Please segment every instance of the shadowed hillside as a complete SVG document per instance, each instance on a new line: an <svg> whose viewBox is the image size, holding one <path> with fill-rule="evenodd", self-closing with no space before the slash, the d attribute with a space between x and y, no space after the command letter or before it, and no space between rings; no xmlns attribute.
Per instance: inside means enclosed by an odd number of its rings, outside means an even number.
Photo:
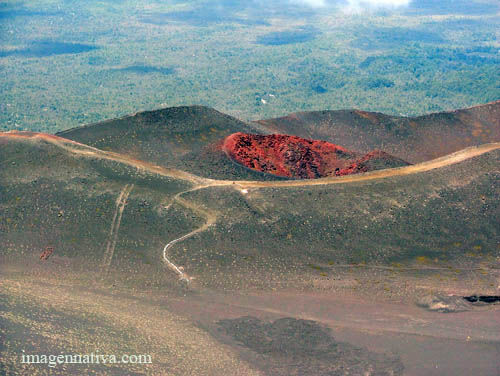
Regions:
<svg viewBox="0 0 500 376"><path fill-rule="evenodd" d="M201 176L215 178L238 179L279 179L271 175L264 174L245 168L229 160L216 144L232 133L255 131L243 122L212 109L200 106L190 106L188 107L175 107L154 111L138 113L134 115L76 128L58 133L59 136L105 150L110 150L163 166L176 168L191 172Z"/></svg>
<svg viewBox="0 0 500 376"><path fill-rule="evenodd" d="M421 173L351 183L310 186L249 188L245 195L228 188L211 188L194 192L187 197L206 204L219 212L219 219L214 230L205 232L198 237L189 239L183 244L191 250L187 255L180 247L172 250L173 258L190 270L197 270L213 283L222 284L229 283L222 275L236 269L253 269L252 276L259 280L259 270L266 270L272 275L285 279L296 272L305 275L312 271L307 265L322 265L316 273L322 272L333 278L335 271L329 266L342 263L389 265L396 263L406 265L478 267L477 261L493 260L498 255L500 211L497 197L500 197L500 150L493 151L460 163ZM206 269L207 261L211 267Z"/></svg>
<svg viewBox="0 0 500 376"><path fill-rule="evenodd" d="M116 266L129 271L132 266L135 273L142 269L162 272L151 279L165 277L164 269L158 268L161 248L169 238L182 235L187 229L196 227L200 222L189 210L180 209L175 205L166 210L174 195L190 188L193 184L188 181L159 175L108 159L82 156L71 151L88 151L84 145L54 144L50 139L13 136L0 137L0 159L2 166L0 173L0 206L1 210L0 229L2 236L3 256L21 258L27 264L39 262L40 253L48 246L55 247L51 259L58 260L69 267L78 265L92 272ZM123 207L120 216L116 219L120 203Z"/></svg>
<svg viewBox="0 0 500 376"><path fill-rule="evenodd" d="M416 163L439 157L459 150L469 146L500 141L500 100L488 104L449 112L437 113L418 117L406 118L356 110L324 111L295 113L285 117L259 121L260 129L272 133L285 133L307 138L319 139L338 144L350 149L366 153L374 149L379 149L403 159L411 163Z"/></svg>
<svg viewBox="0 0 500 376"><path fill-rule="evenodd" d="M404 360L409 353L423 363L443 359L450 370L464 367L449 360L465 346L478 365L491 364L497 359L495 310L467 305L462 320L436 318L413 303L423 293L495 294L498 282L500 170L500 143L473 148L427 163L342 177L281 181L242 181L205 179L176 169L164 168L117 153L106 151L51 135L26 132L0 133L0 230L3 248L0 257L3 292L0 296L0 333L5 340L0 351L0 373L11 374L19 368L19 353L45 351L52 353L93 351L97 342L101 353L152 353L154 363L135 367L129 364L91 365L72 364L49 371L56 375L103 372L107 374L159 374L173 366L177 375L321 374L323 370L344 375L368 369L383 375L397 375L412 364ZM21 365L24 374L48 374L40 365ZM373 353L373 345L360 341L376 331L381 346ZM423 343L443 350L438 353L417 353ZM40 256L46 246L54 249L44 260ZM360 298L362 305L351 303L350 293ZM324 325L338 328L331 336ZM397 302L385 313L389 300ZM311 316L314 321L296 320Z"/></svg>
<svg viewBox="0 0 500 376"><path fill-rule="evenodd" d="M378 149L410 163L416 163L440 157L467 147L500 140L500 101L472 108L411 118L397 117L355 110L327 111L298 113L282 118L266 120L248 124L209 108L200 106L176 107L147 112L72 129L57 134L62 137L77 141L100 149L113 151L163 166L175 168L205 177L221 179L277 180L281 177L250 169L232 161L222 150L223 139L234 133L277 133L293 135L310 139L327 141L357 152L365 154ZM387 162L380 167L395 165Z"/></svg>
<svg viewBox="0 0 500 376"><path fill-rule="evenodd" d="M476 253L493 256L498 253L500 211L498 207L500 152L496 149L458 163L452 159L442 167L419 173L397 170L383 178L364 180L362 174L357 181L332 179L323 181L321 185L308 185L319 180L294 181L295 186L285 186L279 182L240 182L203 180L174 170L159 170L137 161L137 167L131 162L120 162L115 154L108 154L52 136L36 137L35 133L23 137L13 133L1 137L1 205L3 209L1 227L8 255L23 254L32 260L36 259L45 246L54 245L58 256L85 260L90 265L97 265L111 259L114 266L158 270L162 248L166 243L200 227L207 221L214 223L169 249L174 264L186 266L187 274L199 277L199 284L234 286L243 283L271 283L262 278L261 272L296 271L306 275L312 272L306 265L330 262L363 262L387 265L393 262L413 263L419 256L436 263L466 264L476 262L463 256L475 246ZM114 257L109 257L109 241L118 232ZM122 205L121 227L116 231L116 213ZM253 277L233 279L221 276L241 274Z"/></svg>

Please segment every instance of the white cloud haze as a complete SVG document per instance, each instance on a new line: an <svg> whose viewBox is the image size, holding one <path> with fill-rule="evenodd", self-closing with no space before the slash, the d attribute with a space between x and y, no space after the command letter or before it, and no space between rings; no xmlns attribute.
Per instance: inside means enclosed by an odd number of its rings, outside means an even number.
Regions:
<svg viewBox="0 0 500 376"><path fill-rule="evenodd" d="M395 8L407 6L411 3L412 0L345 0L341 1L327 0L289 0L293 3L303 4L311 7L316 8L324 7L330 5L338 5L344 8L355 10L371 9L382 8Z"/></svg>
<svg viewBox="0 0 500 376"><path fill-rule="evenodd" d="M308 5L314 8L317 8L326 6L327 4L325 0L291 0L292 2L302 4Z"/></svg>
<svg viewBox="0 0 500 376"><path fill-rule="evenodd" d="M354 8L364 8L368 7L373 8L394 8L404 6L408 6L412 0L347 0L347 5Z"/></svg>

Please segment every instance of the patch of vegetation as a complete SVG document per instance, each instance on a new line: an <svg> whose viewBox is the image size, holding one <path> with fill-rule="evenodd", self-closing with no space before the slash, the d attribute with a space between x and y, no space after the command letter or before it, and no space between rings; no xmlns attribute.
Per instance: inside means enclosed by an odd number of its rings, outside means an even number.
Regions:
<svg viewBox="0 0 500 376"><path fill-rule="evenodd" d="M28 47L20 49L4 50L0 50L0 57L16 56L27 57L46 57L54 55L71 54L78 54L88 52L96 49L97 47L93 45L52 41L39 41L35 42L32 42Z"/></svg>
<svg viewBox="0 0 500 376"><path fill-rule="evenodd" d="M281 116L291 112L343 108L357 108L394 114L418 115L490 102L500 97L496 33L498 17L486 15L480 20L463 14L459 7L446 5L448 13L456 9L461 18L415 17L433 4L422 3L417 13L376 12L358 17L339 13L334 9L316 10L286 1L205 1L168 3L153 1L146 14L139 12L132 2L87 2L85 8L75 6L76 2L64 2L56 6L48 0L27 0L22 7L3 7L0 67L3 79L1 85L3 99L0 105L0 130L19 129L53 132L141 111L173 106L196 104L209 106L243 119L251 120ZM375 78L394 82L395 86L369 89L366 83ZM137 73L124 76L110 71L118 67ZM473 11L484 5L468 2L467 7ZM45 43L33 42L33 35L43 36ZM342 27L331 22L342 17ZM261 101L268 94L273 94L272 100ZM143 75L156 73L153 81ZM490 10L499 5L489 2Z"/></svg>
<svg viewBox="0 0 500 376"><path fill-rule="evenodd" d="M274 32L259 36L256 41L257 44L272 46L276 46L289 44L302 43L307 42L313 40L317 36L318 32L311 28L304 28L296 30L290 30L278 32Z"/></svg>
<svg viewBox="0 0 500 376"><path fill-rule="evenodd" d="M441 15L457 14L466 15L485 15L490 14L498 8L498 4L492 1L480 2L482 1L454 0L441 0L437 2L432 0L415 0L410 3L410 7L407 11L408 14Z"/></svg>
<svg viewBox="0 0 500 376"><path fill-rule="evenodd" d="M312 86L313 91L315 91L317 93L322 94L328 92L328 90L322 86L321 85L317 85L313 87Z"/></svg>
<svg viewBox="0 0 500 376"><path fill-rule="evenodd" d="M397 27L393 27L391 28L369 28L366 32L370 37L360 37L352 42L352 47L363 49L374 50L401 46L413 42L439 44L444 43L443 38L437 33L423 30Z"/></svg>
<svg viewBox="0 0 500 376"><path fill-rule="evenodd" d="M159 73L165 75L169 75L174 73L176 71L172 68L164 67L149 66L145 65L133 65L122 68L114 69L111 70L115 72L133 73L141 75L144 75L152 73Z"/></svg>
<svg viewBox="0 0 500 376"><path fill-rule="evenodd" d="M375 79L371 79L364 83L368 89L389 88L393 87L396 84L391 80L383 78L373 78Z"/></svg>
<svg viewBox="0 0 500 376"><path fill-rule="evenodd" d="M63 14L62 12L52 11L42 11L32 10L20 8L13 8L9 9L6 7L4 7L8 9L0 9L0 19L9 19L15 17L52 17L59 16Z"/></svg>
<svg viewBox="0 0 500 376"><path fill-rule="evenodd" d="M166 13L158 13L146 15L140 18L141 22L154 24L155 25L163 25L170 24L173 22L183 22L193 26L197 26L206 27L213 24L231 23L235 23L243 25L266 25L267 23L263 21L245 19L234 16L222 9L218 9L210 7L201 7L193 10L183 11L177 11Z"/></svg>

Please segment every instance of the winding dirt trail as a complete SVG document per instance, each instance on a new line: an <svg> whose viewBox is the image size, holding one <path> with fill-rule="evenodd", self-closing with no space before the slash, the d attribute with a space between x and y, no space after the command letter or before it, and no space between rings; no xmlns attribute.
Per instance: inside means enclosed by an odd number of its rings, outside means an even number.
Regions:
<svg viewBox="0 0 500 376"><path fill-rule="evenodd" d="M361 174L305 180L267 181L221 180L205 178L179 170L159 166L123 155L118 153L102 150L54 135L30 132L8 131L10 132L0 132L0 142L2 138L13 139L24 139L30 141L44 141L52 144L70 153L84 157L111 160L128 165L147 172L190 182L194 187L176 194L167 209L175 202L197 213L206 218L205 223L198 228L182 236L167 243L163 250L163 260L169 268L178 275L180 279L189 283L192 278L187 275L182 268L174 264L168 257L168 250L177 243L189 238L200 232L204 231L215 223L217 217L215 213L202 208L189 201L181 198L182 194L210 187L230 186L244 194L248 192L248 188L273 188L300 187L322 185L342 184L375 180L398 176L404 176L428 171L452 165L473 158L500 148L500 142L492 143L469 147L451 154L432 160L409 166L375 171ZM116 212L110 236L113 240L108 245L103 262L104 267L109 267L112 258L117 232L115 221L117 213ZM123 210L125 199L119 207L119 219ZM123 190L121 196L130 194Z"/></svg>
<svg viewBox="0 0 500 376"><path fill-rule="evenodd" d="M335 177L329 177L316 179L304 180L272 181L237 181L236 183L243 187L248 188L283 187L293 187L318 185L341 184L387 178L397 176L404 176L428 171L456 164L492 151L500 148L500 142L469 147L448 155L435 159L413 165L388 169L379 170L358 174Z"/></svg>
<svg viewBox="0 0 500 376"><path fill-rule="evenodd" d="M194 184L196 189L219 186L234 186L239 190L249 188L294 187L320 185L341 184L374 180L397 176L402 176L424 172L452 165L473 158L500 148L500 142L492 143L469 147L448 155L435 159L413 165L352 175L303 180L267 181L221 180L205 178L176 169L162 167L117 153L98 149L90 146L49 134L29 132L10 131L8 132L0 132L0 138L42 140L58 146L68 152L86 157L111 160L129 165L138 169L163 176L184 180Z"/></svg>
<svg viewBox="0 0 500 376"><path fill-rule="evenodd" d="M106 250L104 254L101 266L104 271L107 272L111 264L118 236L118 233L123 213L128 197L134 186L133 184L127 184L122 190L116 201L116 206L108 239Z"/></svg>
<svg viewBox="0 0 500 376"><path fill-rule="evenodd" d="M178 275L180 280L189 284L193 278L184 272L184 268L176 265L168 258L168 250L175 245L175 244L206 230L216 222L217 216L215 212L204 209L193 203L180 197L184 194L208 187L206 186L198 186L198 187L177 193L173 198L172 201L165 209L169 209L174 202L175 202L197 213L206 218L206 220L204 224L198 228L186 234L167 243L163 249L163 260L169 268Z"/></svg>
<svg viewBox="0 0 500 376"><path fill-rule="evenodd" d="M91 158L110 160L125 164L138 169L163 176L170 177L177 179L185 180L195 184L202 184L209 180L180 170L162 167L143 161L132 158L122 154L103 150L74 141L50 134L21 131L9 131L7 132L0 132L0 139L23 139L29 141L44 141L59 147L67 152L84 157Z"/></svg>

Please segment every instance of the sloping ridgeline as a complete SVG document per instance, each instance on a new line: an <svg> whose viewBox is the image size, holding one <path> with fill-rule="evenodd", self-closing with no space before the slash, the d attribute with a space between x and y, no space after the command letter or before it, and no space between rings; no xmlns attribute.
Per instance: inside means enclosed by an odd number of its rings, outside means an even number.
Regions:
<svg viewBox="0 0 500 376"><path fill-rule="evenodd" d="M260 173L246 168L230 160L220 148L220 144L224 138L233 133L238 132L254 133L258 132L246 123L210 108L199 106L185 106L138 113L133 115L72 129L58 133L59 136L80 142L97 148L125 154L166 167L181 169L204 177L226 179L240 179L275 180L280 178L272 175Z"/></svg>

